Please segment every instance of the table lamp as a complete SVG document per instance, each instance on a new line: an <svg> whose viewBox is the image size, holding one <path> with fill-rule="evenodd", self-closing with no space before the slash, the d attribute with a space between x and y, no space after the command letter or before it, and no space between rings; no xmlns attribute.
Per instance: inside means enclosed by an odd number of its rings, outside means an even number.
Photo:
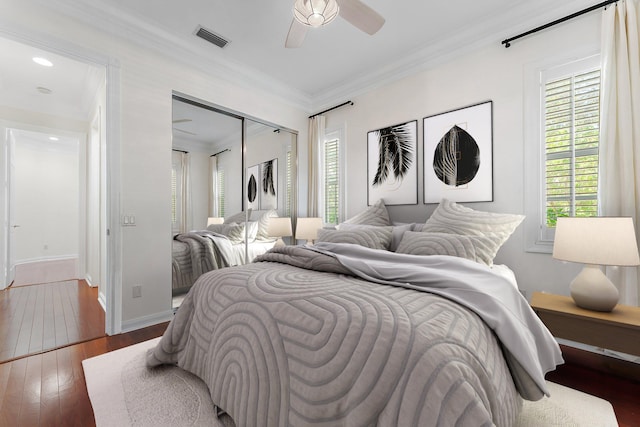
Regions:
<svg viewBox="0 0 640 427"><path fill-rule="evenodd" d="M318 230L323 227L323 223L322 218L314 217L310 217L306 218L298 218L297 221L295 238L301 240L306 240L308 245L309 243L313 244L316 239L318 234Z"/></svg>
<svg viewBox="0 0 640 427"><path fill-rule="evenodd" d="M600 267L604 265L619 266L639 266L640 262L635 232L632 217L562 217L557 220L553 252L553 257L560 260L582 263L586 265L570 285L570 294L577 306L591 310L606 312L613 310L619 300L619 294L617 288L606 276Z"/></svg>
<svg viewBox="0 0 640 427"><path fill-rule="evenodd" d="M270 217L269 220L267 230L269 236L278 238L278 239L273 247L285 246L285 244L281 237L293 236L291 220L289 217Z"/></svg>
<svg viewBox="0 0 640 427"><path fill-rule="evenodd" d="M220 217L208 217L207 224L207 226L217 224L223 224L224 222L224 218Z"/></svg>

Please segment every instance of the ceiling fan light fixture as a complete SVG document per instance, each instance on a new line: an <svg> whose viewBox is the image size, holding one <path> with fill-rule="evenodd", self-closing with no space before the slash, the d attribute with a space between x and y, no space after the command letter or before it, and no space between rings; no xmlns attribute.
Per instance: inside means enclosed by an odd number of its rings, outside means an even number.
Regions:
<svg viewBox="0 0 640 427"><path fill-rule="evenodd" d="M327 24L335 19L339 12L339 7L336 0L296 0L293 9L295 19L302 24L316 28Z"/></svg>

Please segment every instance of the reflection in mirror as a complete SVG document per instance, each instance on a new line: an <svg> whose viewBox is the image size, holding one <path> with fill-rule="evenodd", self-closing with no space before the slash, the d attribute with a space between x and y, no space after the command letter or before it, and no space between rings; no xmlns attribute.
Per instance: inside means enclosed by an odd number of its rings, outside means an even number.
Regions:
<svg viewBox="0 0 640 427"><path fill-rule="evenodd" d="M282 129L245 119L245 148L246 182L250 184L252 177L256 181L256 196L253 202L247 200L247 207L256 210L275 210L280 217L292 217L294 213L295 200L294 183L296 179L295 161L297 157L296 148L296 134Z"/></svg>
<svg viewBox="0 0 640 427"><path fill-rule="evenodd" d="M268 218L275 215L290 217L295 221L296 190L297 137L295 133L247 119L240 115L188 97L174 95L173 103L172 206L172 282L173 308L177 307L197 278L207 271L246 263L273 247L279 236L271 236L268 230ZM247 184L253 175L254 200L249 203Z"/></svg>

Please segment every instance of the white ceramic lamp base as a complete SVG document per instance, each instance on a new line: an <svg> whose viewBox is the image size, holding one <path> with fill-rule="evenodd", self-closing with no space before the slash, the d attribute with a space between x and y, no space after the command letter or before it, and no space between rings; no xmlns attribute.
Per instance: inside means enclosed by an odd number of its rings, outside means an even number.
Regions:
<svg viewBox="0 0 640 427"><path fill-rule="evenodd" d="M570 287L571 295L577 306L594 311L609 312L613 310L619 299L619 293L616 287L606 276L602 271L599 266L591 265L586 265L571 283Z"/></svg>

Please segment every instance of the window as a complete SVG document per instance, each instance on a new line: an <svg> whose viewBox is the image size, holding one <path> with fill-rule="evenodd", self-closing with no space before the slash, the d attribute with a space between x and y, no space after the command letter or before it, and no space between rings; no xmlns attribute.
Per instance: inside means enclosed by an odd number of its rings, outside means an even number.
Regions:
<svg viewBox="0 0 640 427"><path fill-rule="evenodd" d="M600 116L600 68L599 55L593 55L583 59L549 64L528 69L525 86L525 199L527 220L525 227L528 245L527 250L535 252L552 252L556 220L563 216L596 216L598 212L598 156Z"/></svg>
<svg viewBox="0 0 640 427"><path fill-rule="evenodd" d="M321 182L322 188L320 192L321 203L321 207L320 211L325 224L330 224L337 225L342 219L344 184L343 180L344 174L342 168L342 131L336 130L325 134L325 138L321 148L322 161L321 164Z"/></svg>
<svg viewBox="0 0 640 427"><path fill-rule="evenodd" d="M216 188L217 208L217 212L214 214L219 217L225 217L225 173L224 169L220 169L217 171L216 182Z"/></svg>
<svg viewBox="0 0 640 427"><path fill-rule="evenodd" d="M596 69L549 81L545 84L544 115L545 165L545 227L555 227L557 217L568 216L596 216L598 211L597 200L598 192L598 162L600 70Z"/></svg>
<svg viewBox="0 0 640 427"><path fill-rule="evenodd" d="M285 216L292 217L293 207L293 173L292 173L294 165L293 164L293 158L290 145L286 152L286 165L287 163L286 171L286 193L285 212Z"/></svg>
<svg viewBox="0 0 640 427"><path fill-rule="evenodd" d="M172 228L173 232L181 232L182 214L183 199L182 198L183 167L182 162L183 152L172 151L172 167L171 186L172 198L171 202L172 212Z"/></svg>

